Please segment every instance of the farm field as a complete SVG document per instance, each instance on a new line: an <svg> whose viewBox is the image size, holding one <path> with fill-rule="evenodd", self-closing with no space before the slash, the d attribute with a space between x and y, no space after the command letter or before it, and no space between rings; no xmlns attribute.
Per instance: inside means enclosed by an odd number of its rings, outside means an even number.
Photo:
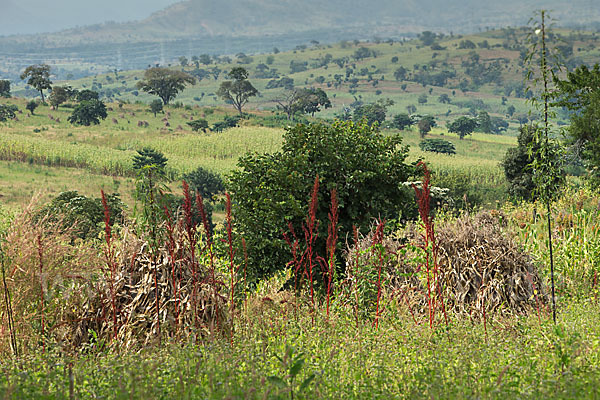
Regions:
<svg viewBox="0 0 600 400"><path fill-rule="evenodd" d="M0 99L0 111L18 110L0 126L0 399L292 399L349 398L549 399L600 398L600 193L594 183L594 166L586 147L570 146L568 125L578 117L566 108L555 108L549 132L530 124L544 119L529 100L541 98L522 80L527 73L526 29L508 28L465 35L423 33L415 40L379 40L302 45L292 51L172 60L169 69L194 75L199 82L184 89L160 111L152 112L148 103L157 99L137 87L145 71L115 71L54 84L98 91L107 110L107 117L88 127L69 122L78 106L101 103L73 97L57 106L30 102L37 92L22 84L12 85L12 95ZM215 94L233 67L244 67L259 91L240 112ZM557 29L555 37L571 44L561 49L571 67L596 60L598 33ZM284 78L292 78L294 87L324 89L332 107L302 108L289 120L280 97L291 92ZM385 114L375 126L358 117L357 109L374 104ZM453 155L421 150L425 138L455 149ZM472 129L460 136L454 122L465 116ZM514 180L503 166L520 172ZM193 131L190 121L207 123ZM411 124L401 130L404 113ZM535 184L554 191L533 191ZM546 167L544 177L532 173Z"/></svg>

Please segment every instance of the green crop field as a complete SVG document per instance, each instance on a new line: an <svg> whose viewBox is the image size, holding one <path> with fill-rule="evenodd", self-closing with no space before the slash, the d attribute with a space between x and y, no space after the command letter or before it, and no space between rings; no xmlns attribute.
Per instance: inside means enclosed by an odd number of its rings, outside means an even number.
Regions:
<svg viewBox="0 0 600 400"><path fill-rule="evenodd" d="M287 52L222 56L205 65L172 61L170 67L201 77L155 115L148 106L155 98L136 88L145 71L115 71L54 84L98 91L109 113L98 125L78 126L67 121L77 104L73 99L56 108L40 103L32 115L25 107L36 92L22 84L12 86L12 97L0 98L0 105L17 106L16 118L0 122L0 398L230 399L499 398L547 399L600 398L600 335L598 306L600 261L600 193L582 177L569 176L551 203L519 201L509 196L503 161L509 149L516 147L520 127L540 119L528 99L540 95L525 84L526 30L509 28L470 35L439 35L427 46L424 39L393 41L378 40L306 45ZM234 66L244 66L260 94L251 98L235 127L194 132L188 123L204 118L212 128L239 113L215 94ZM289 121L275 101L287 91L270 86L283 77L293 78L295 88L323 88L333 107ZM569 68L596 60L598 34L558 29L555 36L570 44L563 49ZM508 125L494 134L477 130L461 138L447 127L460 116L478 118L483 114ZM386 117L376 130L363 123L332 122L365 104L386 104ZM437 124L422 136L417 125L399 131L393 116L409 112L416 121L431 115ZM441 154L420 150L422 139L442 139L451 143L457 154ZM163 171L158 156L139 171L133 159L146 148L162 153L167 160ZM201 166L197 195L187 192L180 181ZM560 108L551 120L555 135L569 123L569 114ZM431 172L431 179L412 167L422 160ZM66 199L58 195L71 190L83 195ZM296 121L324 126L296 127ZM409 145L405 161L400 145ZM284 151L279 157L259 157Z"/></svg>

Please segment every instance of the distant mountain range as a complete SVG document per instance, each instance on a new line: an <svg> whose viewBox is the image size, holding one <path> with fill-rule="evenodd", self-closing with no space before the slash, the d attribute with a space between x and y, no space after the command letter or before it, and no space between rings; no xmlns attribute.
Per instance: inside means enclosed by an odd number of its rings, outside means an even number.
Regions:
<svg viewBox="0 0 600 400"><path fill-rule="evenodd" d="M552 10L552 15L560 25L575 27L600 28L600 7L597 0L316 0L189 0L176 3L139 21L120 23L113 22L75 28L47 34L0 36L0 70L13 72L34 61L60 63L68 59L72 64L91 63L117 68L130 68L171 60L176 56L206 53L221 54L242 51L250 53L269 50L275 45L289 48L312 39L323 42L347 39L362 39L375 37L404 37L414 35L423 31L466 33L493 28L525 25L533 15L534 10L543 8ZM11 13L0 14L0 21L15 23L34 18L17 0L2 0L13 3L5 8Z"/></svg>
<svg viewBox="0 0 600 400"><path fill-rule="evenodd" d="M42 39L45 45L61 46L95 42L112 42L117 43L137 41L169 40L193 37L227 36L239 37L286 34L327 29L338 29L361 28L375 34L379 32L393 34L414 33L427 30L462 33L492 27L516 26L526 24L535 9L543 8L552 10L552 15L563 25L591 25L600 22L600 7L597 0L502 0L326 0L187 0L175 4L140 21L124 23L109 23L66 30L52 34L19 36L1 39L0 41L27 42ZM14 4L2 8L10 12L0 17L0 22L17 24L33 17L14 0L4 0Z"/></svg>

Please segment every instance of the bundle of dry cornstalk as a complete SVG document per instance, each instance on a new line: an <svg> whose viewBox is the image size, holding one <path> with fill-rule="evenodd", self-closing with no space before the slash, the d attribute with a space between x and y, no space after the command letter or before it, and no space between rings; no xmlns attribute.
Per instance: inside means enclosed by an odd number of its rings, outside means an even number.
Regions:
<svg viewBox="0 0 600 400"><path fill-rule="evenodd" d="M396 238L387 238L383 240L385 255L382 260L394 296L401 298L399 303L408 305L414 313L427 313L429 309L428 292L438 311L442 313L442 300L446 311L478 317L488 314L524 313L547 305L548 298L542 282L530 256L525 253L502 230L502 215L497 212L481 212L473 216L468 215L435 228L436 248L429 246L429 268L427 268L423 246L423 237L416 226L409 226ZM359 241L358 252L356 246L349 248L347 254L347 268L355 269L358 256L359 265L375 265L380 262L369 248L372 244L372 234ZM429 290L427 280L427 269L429 269Z"/></svg>
<svg viewBox="0 0 600 400"><path fill-rule="evenodd" d="M105 279L101 279L99 285L93 293L83 299L83 304L73 308L66 325L70 327L65 337L73 347L89 342L92 330L100 337L107 341L113 341L121 347L130 348L158 342L162 339L195 339L199 336L204 336L228 330L229 324L226 299L219 293L222 283L209 266L198 261L198 254L193 261L184 231L175 229L174 248L151 249L147 241L138 238L133 234L125 231L116 254L116 267L111 280L109 267L104 270Z"/></svg>

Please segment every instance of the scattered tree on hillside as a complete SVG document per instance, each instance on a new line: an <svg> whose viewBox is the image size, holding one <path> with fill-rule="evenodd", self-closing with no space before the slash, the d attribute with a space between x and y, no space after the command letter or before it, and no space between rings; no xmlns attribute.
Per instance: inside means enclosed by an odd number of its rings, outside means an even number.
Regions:
<svg viewBox="0 0 600 400"><path fill-rule="evenodd" d="M161 100L157 99L151 102L149 106L150 106L150 110L154 115L155 118L157 114L158 113L163 111L163 103Z"/></svg>
<svg viewBox="0 0 600 400"><path fill-rule="evenodd" d="M63 103L67 101L70 97L70 92L67 87L58 86L54 86L48 98L51 105L57 109Z"/></svg>
<svg viewBox="0 0 600 400"><path fill-rule="evenodd" d="M99 93L95 91L87 89L86 89L79 91L76 95L77 101L82 102L80 101L99 100Z"/></svg>
<svg viewBox="0 0 600 400"><path fill-rule="evenodd" d="M196 79L192 76L184 72L173 70L166 68L155 67L146 70L144 74L144 79L138 82L136 86L140 89L150 94L156 95L162 100L164 105L167 105L171 100L175 98L180 91L184 90L186 85L189 84L193 85L196 83Z"/></svg>
<svg viewBox="0 0 600 400"><path fill-rule="evenodd" d="M301 98L301 109L304 113L313 115L317 112L319 112L323 109L327 109L332 107L331 101L329 99L325 91L319 88L310 88L306 89L303 89L303 95Z"/></svg>
<svg viewBox="0 0 600 400"><path fill-rule="evenodd" d="M419 143L420 150L444 154L456 154L456 150L453 143L443 139L425 139Z"/></svg>
<svg viewBox="0 0 600 400"><path fill-rule="evenodd" d="M7 104L0 104L0 122L3 122L9 119L14 119L16 115L15 113L19 110L18 109L15 105Z"/></svg>
<svg viewBox="0 0 600 400"><path fill-rule="evenodd" d="M418 123L417 125L419 130L420 137L423 138L427 135L426 134L430 132L432 128L431 120L426 118L422 118Z"/></svg>
<svg viewBox="0 0 600 400"><path fill-rule="evenodd" d="M35 109L40 105L34 100L30 100L26 105L26 109L29 111L31 115L35 115L34 114Z"/></svg>
<svg viewBox="0 0 600 400"><path fill-rule="evenodd" d="M393 123L394 127L400 130L403 130L410 127L415 124L415 121L409 114L403 113L399 114L398 114L393 117Z"/></svg>
<svg viewBox="0 0 600 400"><path fill-rule="evenodd" d="M190 188L199 193L206 200L213 201L215 196L224 192L225 188L222 178L217 174L210 171L202 167L199 167L191 172L184 175L183 178L188 184Z"/></svg>
<svg viewBox="0 0 600 400"><path fill-rule="evenodd" d="M476 120L470 117L462 116L447 125L449 132L457 133L461 140L467 135L469 135L477 128L478 124Z"/></svg>
<svg viewBox="0 0 600 400"><path fill-rule="evenodd" d="M68 121L75 125L80 125L89 126L93 124L96 125L100 123L100 119L105 119L107 116L107 112L105 104L99 100L87 100L79 103L74 109L71 115L68 119Z"/></svg>
<svg viewBox="0 0 600 400"><path fill-rule="evenodd" d="M358 107L354 110L353 117L353 121L359 121L365 119L368 125L370 126L374 123L381 125L386 117L387 107L386 103L378 102L377 103L373 103L362 105Z"/></svg>
<svg viewBox="0 0 600 400"><path fill-rule="evenodd" d="M11 85L9 80L0 80L0 97L10 98L11 96Z"/></svg>
<svg viewBox="0 0 600 400"><path fill-rule="evenodd" d="M242 109L249 100L249 98L257 95L258 91L248 80L248 71L242 67L235 67L228 73L228 77L233 80L222 82L217 92L218 96L231 103L241 116L243 113Z"/></svg>
<svg viewBox="0 0 600 400"><path fill-rule="evenodd" d="M451 100L448 94L444 93L438 97L438 101L443 104L450 104L451 102Z"/></svg>
<svg viewBox="0 0 600 400"><path fill-rule="evenodd" d="M407 69L401 66L402 67L397 68L394 73L394 77L397 81L401 81L406 79L406 78L408 71Z"/></svg>
<svg viewBox="0 0 600 400"><path fill-rule="evenodd" d="M27 79L27 84L39 91L43 102L45 101L43 90L51 88L52 82L50 79L50 66L45 64L34 65L28 66L20 76L21 79L23 80Z"/></svg>
<svg viewBox="0 0 600 400"><path fill-rule="evenodd" d="M192 129L195 132L199 132L197 131L202 130L202 132L206 133L206 131L209 127L209 125L206 119L204 119L200 118L200 119L188 122L187 123Z"/></svg>

